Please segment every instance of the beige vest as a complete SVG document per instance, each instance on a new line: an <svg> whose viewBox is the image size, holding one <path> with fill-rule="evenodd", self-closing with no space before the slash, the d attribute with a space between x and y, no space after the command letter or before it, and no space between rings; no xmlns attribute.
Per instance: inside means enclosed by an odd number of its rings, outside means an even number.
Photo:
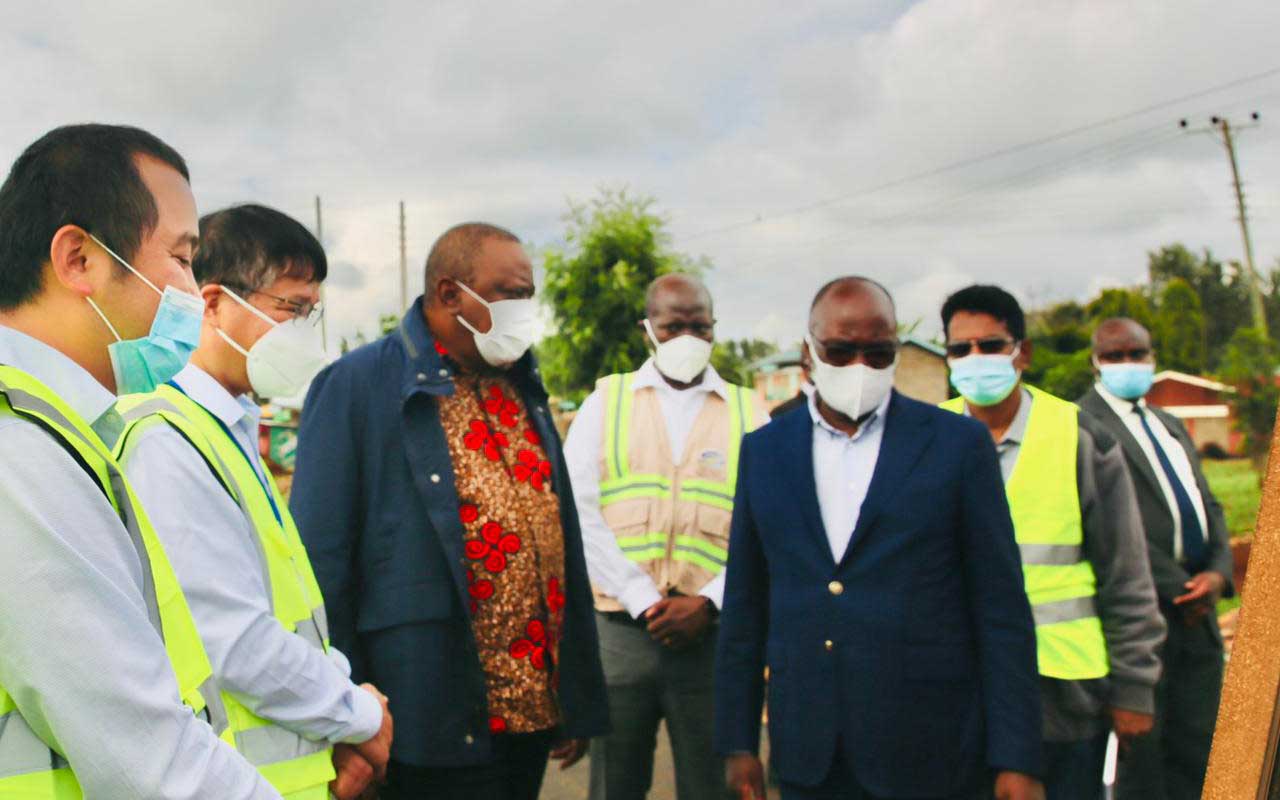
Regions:
<svg viewBox="0 0 1280 800"><path fill-rule="evenodd" d="M604 432L600 464L600 508L623 553L648 573L663 596L673 592L695 596L727 564L729 531L742 435L754 428L758 417L750 390L726 383L729 402L710 392L690 432L678 462L672 453L656 389L649 387L633 389L635 373L608 376L597 381L597 389L605 399ZM593 586L598 611L624 611L622 603Z"/></svg>

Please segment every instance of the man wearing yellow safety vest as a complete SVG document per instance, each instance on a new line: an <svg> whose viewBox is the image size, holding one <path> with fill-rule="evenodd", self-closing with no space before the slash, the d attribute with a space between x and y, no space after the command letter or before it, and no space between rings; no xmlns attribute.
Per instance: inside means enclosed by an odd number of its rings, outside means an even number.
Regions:
<svg viewBox="0 0 1280 800"><path fill-rule="evenodd" d="M93 425L108 412L115 395L168 378L183 366L197 339L201 308L189 268L197 240L196 212L185 163L175 150L145 131L124 126L78 125L55 129L23 151L0 189L0 459L8 468L0 489L0 797L33 800L108 798L265 800L280 797L226 741L227 715L182 591L148 518Z"/></svg>
<svg viewBox="0 0 1280 800"><path fill-rule="evenodd" d="M383 697L374 687L353 685L346 657L329 647L324 603L287 505L258 454L259 409L251 395L283 400L298 396L325 362L319 327L319 288L328 270L322 245L300 223L271 208L244 204L210 214L200 220L200 246L193 263L205 307L199 345L186 368L152 392L124 397L115 406L123 425L114 450L170 553L226 699L231 732L237 748L287 799L328 800L330 787L339 798L357 797L386 766L392 723Z"/></svg>
<svg viewBox="0 0 1280 800"><path fill-rule="evenodd" d="M1160 673L1158 651L1166 630L1157 605L1132 483L1118 442L1094 419L1073 404L1022 383L1021 374L1031 362L1031 343L1026 336L1024 315L1016 299L999 287L976 285L958 291L946 300L941 312L952 386L962 395L943 405L985 423L995 440L1022 561L1026 587L1036 626L1046 762L1046 793L1048 800L1098 797L1100 791L1109 731L1114 731L1123 748L1153 727L1154 689Z"/></svg>
<svg viewBox="0 0 1280 800"><path fill-rule="evenodd" d="M712 744L712 683L717 609L721 603L740 438L764 421L748 389L726 383L709 364L714 335L712 301L705 287L692 276L673 274L660 277L648 288L643 328L654 347L654 356L633 373L605 376L584 402L570 430L565 446L594 593L613 732L591 742L591 800L644 799L651 781L655 737L660 719L665 719L671 736L679 800L708 800L723 796L723 770Z"/></svg>

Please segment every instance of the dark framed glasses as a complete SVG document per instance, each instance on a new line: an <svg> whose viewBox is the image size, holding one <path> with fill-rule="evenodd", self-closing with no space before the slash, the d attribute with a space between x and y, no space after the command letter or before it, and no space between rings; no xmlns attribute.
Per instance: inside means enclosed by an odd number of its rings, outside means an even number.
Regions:
<svg viewBox="0 0 1280 800"><path fill-rule="evenodd" d="M859 360L874 369L884 369L892 365L896 359L900 344L895 339L875 342L860 343L844 341L834 341L827 343L817 343L817 347L821 352L816 354L824 362L833 366L841 367L850 365Z"/></svg>
<svg viewBox="0 0 1280 800"><path fill-rule="evenodd" d="M979 353L985 355L1004 354L1018 343L1015 339L998 337L948 342L945 347L947 357L955 359L966 357L975 350Z"/></svg>
<svg viewBox="0 0 1280 800"><path fill-rule="evenodd" d="M1152 353L1152 348L1131 348L1129 349L1117 349L1102 351L1097 354L1098 361L1108 363L1135 362L1143 362L1147 360Z"/></svg>

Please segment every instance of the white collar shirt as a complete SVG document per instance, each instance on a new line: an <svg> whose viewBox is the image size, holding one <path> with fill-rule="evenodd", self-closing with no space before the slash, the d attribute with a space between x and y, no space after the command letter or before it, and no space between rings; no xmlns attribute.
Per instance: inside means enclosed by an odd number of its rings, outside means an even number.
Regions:
<svg viewBox="0 0 1280 800"><path fill-rule="evenodd" d="M886 415L892 396L892 391L851 436L833 427L822 417L817 405L816 392L808 395L808 408L812 419L813 469L822 521L834 561L839 564L845 553L857 524L877 464L884 433Z"/></svg>
<svg viewBox="0 0 1280 800"><path fill-rule="evenodd" d="M667 436L674 464L682 462L688 436L709 394L717 394L728 403L729 399L727 385L712 366L708 365L699 384L683 389L677 389L671 386L657 369L652 357L638 369L633 385L633 389L653 388L656 392L666 427Z"/></svg>

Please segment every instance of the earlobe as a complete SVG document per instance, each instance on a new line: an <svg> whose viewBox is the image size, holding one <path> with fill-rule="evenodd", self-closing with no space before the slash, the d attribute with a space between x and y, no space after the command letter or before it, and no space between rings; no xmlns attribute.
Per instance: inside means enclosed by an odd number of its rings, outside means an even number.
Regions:
<svg viewBox="0 0 1280 800"><path fill-rule="evenodd" d="M72 225L64 225L55 232L50 244L49 259L53 275L58 284L84 297L93 295L95 287L92 273L93 267L87 249L90 239L86 232L80 227Z"/></svg>
<svg viewBox="0 0 1280 800"><path fill-rule="evenodd" d="M210 284L200 288L200 294L205 305L204 317L207 320L214 323L222 293L221 287L216 284Z"/></svg>

